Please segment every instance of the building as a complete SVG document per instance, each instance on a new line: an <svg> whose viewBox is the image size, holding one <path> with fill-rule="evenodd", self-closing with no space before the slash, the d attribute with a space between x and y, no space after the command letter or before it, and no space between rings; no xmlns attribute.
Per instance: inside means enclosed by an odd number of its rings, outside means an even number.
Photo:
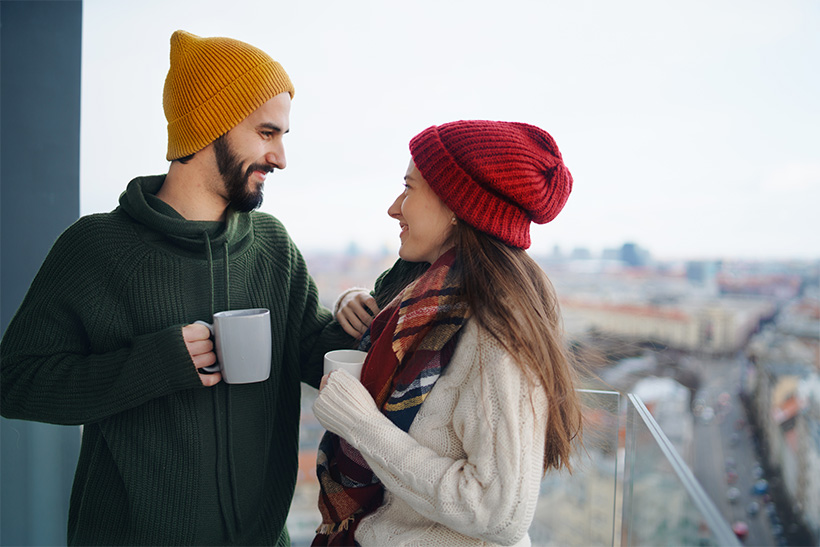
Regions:
<svg viewBox="0 0 820 547"><path fill-rule="evenodd" d="M753 339L748 350L751 366L743 385L750 409L761 433L761 441L769 466L777 471L794 512L802 516L803 522L815 539L820 538L820 331L817 320L820 308L816 299L804 298L794 301L783 309L776 321Z"/></svg>
<svg viewBox="0 0 820 547"><path fill-rule="evenodd" d="M632 299L617 301L597 299L571 295L561 298L562 311L567 322L575 328L593 329L608 334L631 340L657 342L676 349L718 355L725 355L742 349L763 320L772 316L775 311L775 305L771 300L742 297L736 298L688 299L657 303Z"/></svg>

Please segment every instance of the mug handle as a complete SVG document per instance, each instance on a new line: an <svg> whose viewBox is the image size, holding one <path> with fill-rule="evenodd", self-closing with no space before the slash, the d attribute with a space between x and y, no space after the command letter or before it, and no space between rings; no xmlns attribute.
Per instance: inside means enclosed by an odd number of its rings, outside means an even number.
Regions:
<svg viewBox="0 0 820 547"><path fill-rule="evenodd" d="M198 373L199 372L210 374L217 372L221 370L219 363L214 363L216 364L204 367L198 369ZM209 330L211 334L211 338L214 339L214 329L213 325L207 322L200 320L198 320L193 323L200 324L206 326Z"/></svg>

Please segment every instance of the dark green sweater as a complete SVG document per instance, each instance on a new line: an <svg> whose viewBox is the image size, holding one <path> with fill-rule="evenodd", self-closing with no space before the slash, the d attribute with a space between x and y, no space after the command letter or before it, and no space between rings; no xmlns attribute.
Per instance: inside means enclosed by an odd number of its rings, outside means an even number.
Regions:
<svg viewBox="0 0 820 547"><path fill-rule="evenodd" d="M296 480L301 381L318 386L323 352L353 343L319 304L316 289L300 253L279 221L267 214L229 212L227 222L188 222L154 196L165 176L132 180L115 211L81 218L63 233L51 250L5 334L0 349L1 415L58 424L84 424L82 446L72 492L68 529L68 544L236 544L240 545L289 543L285 523ZM224 309L270 308L273 347L271 379L257 384L202 386L184 343L180 327Z"/></svg>

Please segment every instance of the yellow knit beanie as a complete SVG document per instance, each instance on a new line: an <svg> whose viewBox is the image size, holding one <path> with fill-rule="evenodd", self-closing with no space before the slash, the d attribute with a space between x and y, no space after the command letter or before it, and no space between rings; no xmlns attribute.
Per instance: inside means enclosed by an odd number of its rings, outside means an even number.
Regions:
<svg viewBox="0 0 820 547"><path fill-rule="evenodd" d="M257 48L237 40L221 37L203 38L179 29L171 35L170 67L164 86L163 104L168 126L168 145L167 160L174 160L197 152L233 128L268 100L286 91L293 97L294 88L288 75L279 63Z"/></svg>

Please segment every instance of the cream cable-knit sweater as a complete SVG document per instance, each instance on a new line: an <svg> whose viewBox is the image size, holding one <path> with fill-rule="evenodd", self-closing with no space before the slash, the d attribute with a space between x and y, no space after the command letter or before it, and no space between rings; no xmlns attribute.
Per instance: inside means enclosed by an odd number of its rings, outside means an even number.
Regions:
<svg viewBox="0 0 820 547"><path fill-rule="evenodd" d="M386 488L384 504L374 513L362 520L356 532L356 539L362 546L377 545L530 545L528 530L533 518L542 476L547 408L546 396L542 390L533 388L507 352L473 320L467 322L450 365L431 391L407 434L392 424L377 408L371 396L357 380L345 372L333 372L314 405L315 415L324 427L344 438L359 450Z"/></svg>

